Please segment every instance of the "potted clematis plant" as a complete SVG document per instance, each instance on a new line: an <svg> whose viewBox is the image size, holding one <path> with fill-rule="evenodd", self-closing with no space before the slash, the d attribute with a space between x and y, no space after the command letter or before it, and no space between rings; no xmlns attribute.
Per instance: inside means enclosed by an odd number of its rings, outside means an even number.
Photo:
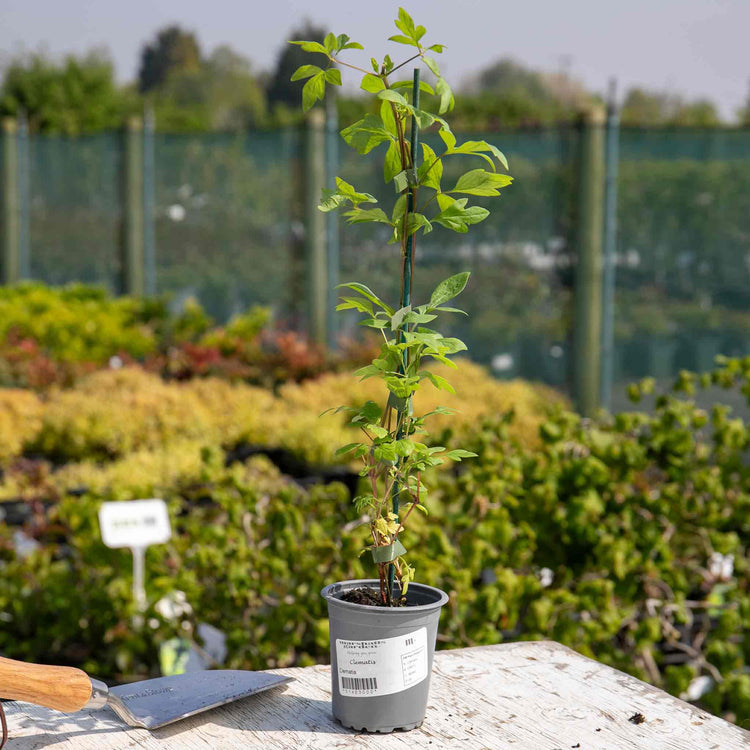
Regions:
<svg viewBox="0 0 750 750"><path fill-rule="evenodd" d="M378 574L373 579L332 583L322 590L329 608L333 714L345 727L380 732L419 727L424 719L440 610L449 599L442 590L417 582L402 539L413 513L428 513L429 491L423 480L426 471L448 460L457 461L476 455L468 451L430 445L426 439L426 424L434 413L450 413L444 407L423 415L413 410L413 397L425 386L454 392L448 380L428 369L433 362L455 366L449 357L467 348L459 339L441 335L433 322L442 316L463 312L448 304L466 288L468 271L442 281L423 304L412 302L416 240L439 227L462 233L489 216L487 208L469 205L470 196L492 197L512 182L503 152L485 141L459 142L443 116L453 108L454 97L432 54L443 52L443 44L424 44L425 29L400 8L392 41L412 49L406 60L396 64L388 54L381 62L372 57L367 68L348 61L349 51L364 49L346 35L327 34L322 44L312 41L292 41L306 51L326 55L329 66L303 65L294 72L292 80L306 79L301 95L305 112L324 96L327 85L341 85L341 67L361 75L361 88L376 99L377 114L370 114L340 131L344 141L362 155L382 146L384 182L394 184L396 199L386 212L373 196L336 177L336 189L323 191L320 211L342 209L349 224L373 222L389 226L391 243L400 245L400 300L388 303L362 282L341 284L346 291L337 309L359 311L364 325L380 331L384 340L378 357L356 373L360 378L379 378L383 385L383 402L368 401L362 407L342 406L363 438L340 448L336 453L361 462L366 491L354 498L355 511L369 519L366 552ZM483 164L462 174L453 185L443 186L443 164L447 159L461 156L483 159ZM421 131L435 130L443 143L439 153L419 139ZM410 80L399 79L398 72L411 62L418 63ZM423 66L433 76L433 85L420 79ZM420 103L426 93L434 104L433 111Z"/></svg>

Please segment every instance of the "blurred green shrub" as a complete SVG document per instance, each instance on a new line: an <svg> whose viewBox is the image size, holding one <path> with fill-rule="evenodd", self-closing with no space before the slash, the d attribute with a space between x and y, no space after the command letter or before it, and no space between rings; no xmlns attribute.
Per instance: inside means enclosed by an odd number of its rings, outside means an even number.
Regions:
<svg viewBox="0 0 750 750"><path fill-rule="evenodd" d="M405 540L423 581L450 593L440 632L442 646L453 647L538 638L553 639L681 695L698 675L714 680L701 705L745 726L750 719L748 660L750 655L747 539L750 535L750 438L746 423L721 405L705 413L689 399L695 389L710 385L741 390L750 399L750 360L729 360L702 378L682 373L673 393L658 395L653 413L630 413L585 420L560 408L540 426L538 442L531 448L512 432L512 414L477 420L476 428L460 439L480 455L456 472L440 472L428 521L417 521ZM0 618L0 651L12 657L73 663L105 677L128 678L153 673L158 645L178 632L189 635L199 619L228 633L228 667L259 668L326 661L328 644L324 603L317 592L326 582L369 574L356 555L367 526L356 522L343 486L336 484L305 489L283 477L261 457L225 468L223 451L196 441L131 453L108 469L86 463L64 467L69 482L87 484L91 490L82 497L65 497L24 529L42 545L22 560L14 554L9 530L0 528ZM149 609L143 631L130 626L130 559L125 551L108 550L101 544L95 515L102 500L136 498L158 490L168 502L175 531L171 543L148 550ZM173 623L153 608L156 600L175 589L185 592L196 614ZM636 399L649 392L654 384L646 381L631 390ZM341 531L337 520L347 511L354 520Z"/></svg>

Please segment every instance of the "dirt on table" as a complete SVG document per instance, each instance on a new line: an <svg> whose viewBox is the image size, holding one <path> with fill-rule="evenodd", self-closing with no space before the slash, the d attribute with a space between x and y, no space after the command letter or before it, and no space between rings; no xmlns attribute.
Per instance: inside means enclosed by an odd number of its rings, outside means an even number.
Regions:
<svg viewBox="0 0 750 750"><path fill-rule="evenodd" d="M352 589L345 592L340 597L342 601L368 606L383 607L388 607L389 605L383 602L379 590L374 589L367 587L361 587L356 589ZM399 607L407 606L406 596L402 596L398 601L394 602L392 606Z"/></svg>

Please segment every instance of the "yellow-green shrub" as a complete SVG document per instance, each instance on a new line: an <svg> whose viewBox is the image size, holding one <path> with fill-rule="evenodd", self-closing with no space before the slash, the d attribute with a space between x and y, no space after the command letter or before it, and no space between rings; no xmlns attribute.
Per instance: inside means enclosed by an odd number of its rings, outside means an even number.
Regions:
<svg viewBox="0 0 750 750"><path fill-rule="evenodd" d="M161 378L136 368L126 368L121 370L104 370L87 377L74 390L51 392L44 411L41 430L31 445L32 449L57 459L114 458L142 448L153 448L180 439L201 439L211 443L219 439L209 411L192 390L181 385L165 383Z"/></svg>
<svg viewBox="0 0 750 750"><path fill-rule="evenodd" d="M454 409L457 413L449 417L435 415L431 424L433 434L437 435L450 424L453 432L467 434L488 417L514 410L515 416L511 429L513 437L528 445L534 445L538 440L538 430L552 406L565 404L565 399L554 389L520 380L498 382L481 366L465 359L456 361L457 370L441 365L431 368L435 373L449 379L456 390L455 394L437 390L426 384L414 397L415 414L423 414L440 405ZM286 384L278 391L284 406L280 421L275 424L275 437L277 442L318 462L331 461L336 448L352 439L350 429L345 426L347 414L318 416L325 410L343 405L362 405L368 400L380 401L383 397L382 384L375 379L361 381L352 374L326 374L314 380Z"/></svg>
<svg viewBox="0 0 750 750"><path fill-rule="evenodd" d="M39 399L33 392L19 389L0 389L0 464L19 454L25 442L33 439L41 427L43 406Z"/></svg>

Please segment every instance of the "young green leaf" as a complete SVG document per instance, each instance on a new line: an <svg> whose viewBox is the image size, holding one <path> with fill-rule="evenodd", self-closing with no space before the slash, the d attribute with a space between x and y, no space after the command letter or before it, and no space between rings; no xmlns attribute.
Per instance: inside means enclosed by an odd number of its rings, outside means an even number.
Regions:
<svg viewBox="0 0 750 750"><path fill-rule="evenodd" d="M380 99L390 101L403 106L409 106L409 103L404 96L391 89L385 89L378 92L376 96Z"/></svg>
<svg viewBox="0 0 750 750"><path fill-rule="evenodd" d="M512 178L507 175L488 172L483 169L475 169L466 173L459 178L454 188L446 192L455 193L461 193L480 196L495 196L499 195L499 189L508 185L512 182Z"/></svg>
<svg viewBox="0 0 750 750"><path fill-rule="evenodd" d="M425 370L419 372L420 378L427 379L439 390L445 390L451 393L455 394L455 389L445 378Z"/></svg>
<svg viewBox="0 0 750 750"><path fill-rule="evenodd" d="M381 143L392 140L394 136L385 128L382 120L378 117L369 113L361 120L342 130L341 135L346 142L361 154L367 154L375 147Z"/></svg>
<svg viewBox="0 0 750 750"><path fill-rule="evenodd" d="M317 52L329 56L329 53L326 47L321 44L317 42L309 41L289 41L289 43L300 46L303 51L310 52Z"/></svg>
<svg viewBox="0 0 750 750"><path fill-rule="evenodd" d="M308 78L321 72L323 72L321 68L317 66L313 65L303 65L298 68L292 75L290 80L294 81L306 78Z"/></svg>
<svg viewBox="0 0 750 750"><path fill-rule="evenodd" d="M385 88L385 84L381 77L370 74L365 74L362 79L360 86L361 89L371 93L377 93Z"/></svg>
<svg viewBox="0 0 750 750"><path fill-rule="evenodd" d="M452 110L455 102L452 90L444 78L439 77L437 81L435 89L438 96L440 96L439 113L442 114Z"/></svg>
<svg viewBox="0 0 750 750"><path fill-rule="evenodd" d="M397 174L401 173L403 169L399 147L396 141L391 141L387 150L384 162L384 179L386 183L391 182ZM399 192L405 188L399 189L398 184L395 189Z"/></svg>
<svg viewBox="0 0 750 750"><path fill-rule="evenodd" d="M443 166L442 162L437 156L431 147L425 143L422 143L423 157L423 161L418 170L418 180L421 185L440 191L440 182L443 171Z"/></svg>
<svg viewBox="0 0 750 750"><path fill-rule="evenodd" d="M332 33L328 33L324 39L324 45L328 53L333 53L337 48L337 40L336 36Z"/></svg>
<svg viewBox="0 0 750 750"><path fill-rule="evenodd" d="M430 57L423 54L422 58L427 66L435 76L439 78L440 74L439 67L433 58Z"/></svg>
<svg viewBox="0 0 750 750"><path fill-rule="evenodd" d="M429 304L429 308L434 308L454 298L463 291L468 281L470 274L469 272L462 272L446 279L438 284L431 296Z"/></svg>
<svg viewBox="0 0 750 750"><path fill-rule="evenodd" d="M340 284L335 288L348 288L356 291L364 297L368 299L382 309L387 313L392 316L395 311L382 300L368 287L363 284L356 282L348 282L346 283Z"/></svg>
<svg viewBox="0 0 750 750"><path fill-rule="evenodd" d="M302 94L303 111L308 111L316 102L324 97L325 89L325 75L322 71L316 74L307 81L303 87Z"/></svg>
<svg viewBox="0 0 750 750"><path fill-rule="evenodd" d="M334 85L341 86L342 84L341 74L340 70L334 68L330 68L325 71L325 81Z"/></svg>
<svg viewBox="0 0 750 750"><path fill-rule="evenodd" d="M384 223L390 225L391 223L387 216L382 209L377 208L373 209L360 209L358 208L347 212L344 215L349 224L354 224L370 222Z"/></svg>

